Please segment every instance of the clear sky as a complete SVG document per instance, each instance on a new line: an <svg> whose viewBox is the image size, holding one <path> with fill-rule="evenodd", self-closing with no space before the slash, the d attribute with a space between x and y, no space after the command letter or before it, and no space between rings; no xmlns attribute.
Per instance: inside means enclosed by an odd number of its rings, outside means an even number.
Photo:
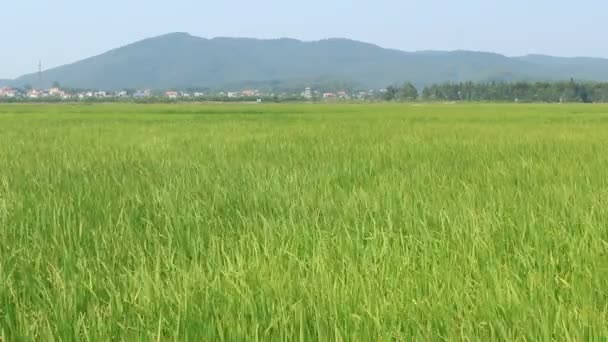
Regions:
<svg viewBox="0 0 608 342"><path fill-rule="evenodd" d="M3 33L0 39L0 78L11 78L37 70L38 61L42 59L44 69L76 61L144 38L172 32L186 32L203 37L230 36L264 38L286 37L310 40L334 37L350 38L408 51L419 50L450 50L461 49L496 52L508 55L519 55L537 53L565 56L608 57L607 29L604 25L608 17L608 0L386 0L191 0L109 0L95 1L73 0L13 0L0 3L0 21Z"/></svg>

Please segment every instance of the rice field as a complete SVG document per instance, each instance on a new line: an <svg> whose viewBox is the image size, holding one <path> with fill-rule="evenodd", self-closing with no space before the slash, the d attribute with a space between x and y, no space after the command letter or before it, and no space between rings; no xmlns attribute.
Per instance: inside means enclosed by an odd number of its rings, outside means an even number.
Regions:
<svg viewBox="0 0 608 342"><path fill-rule="evenodd" d="M0 105L0 341L267 341L323 341L540 340L608 340L608 105L603 105L387 104L365 105L244 105L180 104L166 105L102 104L94 105Z"/></svg>

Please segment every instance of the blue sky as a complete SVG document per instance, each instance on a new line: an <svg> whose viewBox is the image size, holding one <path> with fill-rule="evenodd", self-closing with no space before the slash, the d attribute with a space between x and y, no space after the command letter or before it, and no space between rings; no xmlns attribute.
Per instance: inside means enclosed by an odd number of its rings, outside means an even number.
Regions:
<svg viewBox="0 0 608 342"><path fill-rule="evenodd" d="M364 0L247 0L214 1L202 0L143 1L139 0L106 0L90 2L79 0L5 0L0 6L0 22L4 31L0 43L0 78L12 78L35 70L40 59L46 69L82 59L147 37L173 32L187 32L201 37L231 36L265 38L291 37L306 40L314 40L332 37L343 37L375 43L381 46L406 50L450 50L461 49L496 52L508 55L539 53L563 56L608 57L605 22L608 17L608 0L442 0Z"/></svg>

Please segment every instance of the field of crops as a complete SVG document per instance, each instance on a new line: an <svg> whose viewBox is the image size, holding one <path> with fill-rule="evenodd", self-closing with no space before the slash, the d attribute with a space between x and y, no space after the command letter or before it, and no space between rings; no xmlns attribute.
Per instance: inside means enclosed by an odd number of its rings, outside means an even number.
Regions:
<svg viewBox="0 0 608 342"><path fill-rule="evenodd" d="M194 340L352 340L356 341L501 340L598 340L608 338L608 106L600 105L140 105L0 105L0 336L3 341L32 340Z"/></svg>

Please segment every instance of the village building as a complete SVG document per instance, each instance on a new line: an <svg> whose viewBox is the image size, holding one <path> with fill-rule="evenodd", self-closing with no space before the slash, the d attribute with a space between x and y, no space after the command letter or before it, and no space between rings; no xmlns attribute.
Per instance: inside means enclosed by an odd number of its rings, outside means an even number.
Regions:
<svg viewBox="0 0 608 342"><path fill-rule="evenodd" d="M12 98L16 97L17 93L13 88L9 87L4 87L0 88L0 97Z"/></svg>
<svg viewBox="0 0 608 342"><path fill-rule="evenodd" d="M56 87L55 87L48 89L48 94L51 96L61 96L63 93L60 88Z"/></svg>
<svg viewBox="0 0 608 342"><path fill-rule="evenodd" d="M41 97L42 97L43 93L42 91L39 91L35 89L32 89L27 92L27 97L31 99L37 99Z"/></svg>
<svg viewBox="0 0 608 342"><path fill-rule="evenodd" d="M302 96L307 99L311 99L312 97L312 89L309 87L305 88L305 89L302 95Z"/></svg>

